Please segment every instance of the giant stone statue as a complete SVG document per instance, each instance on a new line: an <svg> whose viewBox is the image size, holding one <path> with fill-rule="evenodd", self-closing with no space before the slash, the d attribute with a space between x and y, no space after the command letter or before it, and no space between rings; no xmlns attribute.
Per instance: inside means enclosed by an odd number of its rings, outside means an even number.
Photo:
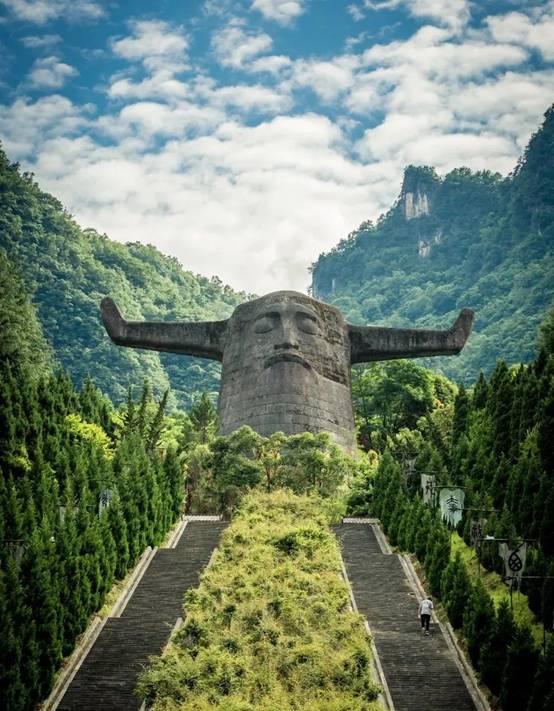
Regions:
<svg viewBox="0 0 554 711"><path fill-rule="evenodd" d="M118 345L184 354L218 360L223 363L219 402L220 434L227 434L245 424L266 436L278 431L290 434L305 432L328 432L340 444L348 449L355 447L353 410L351 396L351 364L398 358L458 354L463 347L472 327L473 311L463 309L453 326L448 330L402 329L373 326L354 326L347 323L338 309L297 292L278 291L238 306L228 320L209 322L140 322L124 320L115 303L109 297L102 300L102 314L105 327L112 340Z"/></svg>

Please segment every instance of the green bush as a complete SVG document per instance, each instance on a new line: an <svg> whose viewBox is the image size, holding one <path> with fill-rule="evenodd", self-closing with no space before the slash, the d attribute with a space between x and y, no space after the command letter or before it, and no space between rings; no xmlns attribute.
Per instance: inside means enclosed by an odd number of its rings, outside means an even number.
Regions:
<svg viewBox="0 0 554 711"><path fill-rule="evenodd" d="M269 493L250 493L244 498L234 521L224 534L212 565L203 576L199 587L185 595L186 621L165 654L156 660L143 676L139 688L142 695L156 711L174 709L269 710L308 709L314 711L376 711L378 688L370 678L371 650L361 616L350 611L347 587L339 576L340 560L336 540L328 528L328 518L316 497L295 495L282 489Z"/></svg>

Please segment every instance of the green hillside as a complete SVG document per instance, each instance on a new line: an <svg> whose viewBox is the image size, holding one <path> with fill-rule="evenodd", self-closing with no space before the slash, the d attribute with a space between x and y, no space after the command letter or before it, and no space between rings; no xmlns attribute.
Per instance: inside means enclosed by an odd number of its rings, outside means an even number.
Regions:
<svg viewBox="0 0 554 711"><path fill-rule="evenodd" d="M427 364L453 378L469 382L482 369L489 373L500 356L510 363L530 361L534 357L537 328L554 296L554 261L552 251L554 235L554 110L553 106L546 114L543 126L532 138L521 160L511 175L504 179L498 174L459 168L440 178L431 167L410 166L406 169L400 195L394 206L374 224L366 221L329 253L321 255L312 267L314 296L337 305L351 322L423 327L449 325L461 307L472 307L476 312L475 330L460 358L430 359Z"/></svg>
<svg viewBox="0 0 554 711"><path fill-rule="evenodd" d="M248 298L246 294L235 292L215 278L209 279L184 270L176 259L163 255L151 245L117 243L91 229L80 228L57 199L39 189L32 175L21 173L17 164L11 164L0 149L0 248L21 273L36 305L43 331L60 363L78 386L89 376L117 403L124 399L129 384L138 386L147 377L157 392L164 391L170 384L175 405L188 406L194 393L200 390L217 391L220 367L214 362L168 354L117 348L110 341L101 324L99 306L101 298L108 294L114 297L128 318L208 320L226 318L236 305Z"/></svg>

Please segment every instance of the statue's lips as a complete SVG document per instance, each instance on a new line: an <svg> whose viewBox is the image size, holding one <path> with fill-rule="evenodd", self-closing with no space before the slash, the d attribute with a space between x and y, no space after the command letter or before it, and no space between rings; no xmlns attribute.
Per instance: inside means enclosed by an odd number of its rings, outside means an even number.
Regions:
<svg viewBox="0 0 554 711"><path fill-rule="evenodd" d="M301 364L304 368L311 370L311 365L303 358L295 352L287 351L282 351L274 354L265 359L264 364L265 369L270 367L277 363L284 362L289 362Z"/></svg>

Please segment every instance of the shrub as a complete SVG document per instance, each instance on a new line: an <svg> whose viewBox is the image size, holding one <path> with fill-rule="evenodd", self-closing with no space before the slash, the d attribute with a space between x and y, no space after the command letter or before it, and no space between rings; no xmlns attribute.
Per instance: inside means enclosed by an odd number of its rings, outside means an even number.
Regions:
<svg viewBox="0 0 554 711"><path fill-rule="evenodd" d="M347 587L339 577L340 563L337 543L329 529L327 517L317 498L277 490L271 493L250 493L243 500L236 517L224 534L212 565L202 577L200 586L185 596L186 621L164 656L157 659L141 680L140 691L156 711L183 708L247 711L257 709L284 711L301 708L311 711L376 711L378 689L370 676L371 650L361 616L350 611Z"/></svg>

